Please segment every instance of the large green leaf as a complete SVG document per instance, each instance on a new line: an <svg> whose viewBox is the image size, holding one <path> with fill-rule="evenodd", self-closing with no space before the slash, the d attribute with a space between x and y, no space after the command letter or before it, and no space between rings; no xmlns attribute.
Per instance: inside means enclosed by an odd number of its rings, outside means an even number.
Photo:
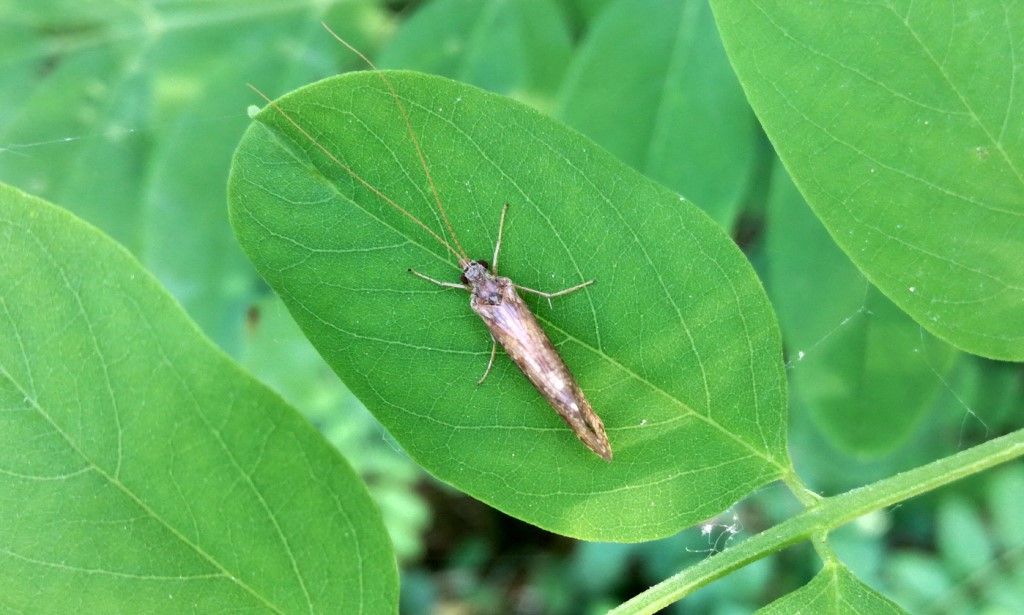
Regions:
<svg viewBox="0 0 1024 615"><path fill-rule="evenodd" d="M411 72L345 74L301 89L261 112L238 148L229 187L232 222L243 247L330 365L416 460L442 479L508 513L545 528L578 537L627 541L663 536L708 517L790 468L785 448L785 386L777 326L760 284L739 250L708 217L680 197L633 172L584 137L516 102L441 78ZM442 227L402 116L382 80L384 74L400 92L462 244L478 259L491 256L502 201L511 202L500 271L527 286L553 290L593 277L597 284L553 303L527 299L604 419L616 457L609 465L583 447L504 355L482 387L474 384L486 365L491 339L462 292L440 289L408 274L409 266L455 281L459 277L451 258L428 234L347 175L282 117L281 108L329 151L442 233Z"/></svg>
<svg viewBox="0 0 1024 615"><path fill-rule="evenodd" d="M779 599L758 611L758 615L784 615L810 613L821 615L898 615L906 612L898 606L860 581L843 566L837 563L830 563L807 585Z"/></svg>
<svg viewBox="0 0 1024 615"><path fill-rule="evenodd" d="M402 24L381 54L379 61L381 67L412 69L449 77L530 102L542 108L550 106L569 61L572 49L569 32L559 9L548 0L433 0Z"/></svg>
<svg viewBox="0 0 1024 615"><path fill-rule="evenodd" d="M620 0L604 10L594 24L572 64L560 97L558 116L592 138L638 170L693 200L725 228L730 228L752 175L758 143L757 124L727 59L706 0Z"/></svg>
<svg viewBox="0 0 1024 615"><path fill-rule="evenodd" d="M66 211L0 185L0 400L0 601L7 610L61 612L310 611L381 612L397 609L397 580L393 554L376 509L346 462L293 410L215 349L152 277L122 248Z"/></svg>
<svg viewBox="0 0 1024 615"><path fill-rule="evenodd" d="M778 312L792 367L793 394L802 397L817 425L836 446L858 457L875 457L889 452L907 439L943 387L957 353L951 346L939 341L878 292L838 248L808 208L781 166L776 164L769 201L765 246L770 256L767 269L769 291Z"/></svg>
<svg viewBox="0 0 1024 615"><path fill-rule="evenodd" d="M1015 78L1024 38L1024 3L980 0L963 5L951 2L863 2L855 4L801 0L712 0L726 48L751 103L798 187L841 248L884 294L934 334L960 348L992 358L1024 360L1024 116L1024 79Z"/></svg>

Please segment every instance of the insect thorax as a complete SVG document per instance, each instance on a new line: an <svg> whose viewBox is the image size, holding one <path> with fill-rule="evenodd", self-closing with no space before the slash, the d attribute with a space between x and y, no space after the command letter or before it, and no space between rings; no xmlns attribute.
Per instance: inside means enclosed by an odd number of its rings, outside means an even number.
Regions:
<svg viewBox="0 0 1024 615"><path fill-rule="evenodd" d="M497 277L491 273L485 261L470 261L463 266L462 282L471 288L470 289L473 295L480 304L499 305L502 301L502 288L504 278Z"/></svg>

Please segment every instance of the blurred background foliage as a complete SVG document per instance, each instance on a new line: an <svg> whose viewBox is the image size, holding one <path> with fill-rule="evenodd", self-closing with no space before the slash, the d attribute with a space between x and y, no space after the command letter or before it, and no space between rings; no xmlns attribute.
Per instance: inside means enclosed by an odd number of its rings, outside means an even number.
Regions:
<svg viewBox="0 0 1024 615"><path fill-rule="evenodd" d="M245 109L258 101L245 85L250 82L273 96L338 72L363 67L323 31L321 19L384 67L409 68L445 75L520 99L584 132L628 163L691 199L733 235L755 264L777 309L786 344L792 397L790 447L798 469L812 489L835 494L954 452L1024 425L1024 373L1020 367L967 356L931 336L878 292L848 260L802 201L758 126L722 49L707 0L437 0L418 2L363 0L0 0L0 179L69 208L125 244L165 284L212 339L307 415L365 479L384 516L402 565L402 606L408 613L597 613L742 538L792 515L798 507L782 488L770 487L701 526L660 541L632 545L581 543L543 532L496 512L431 479L412 463L330 371L242 256L226 220L225 186L231 153L249 120ZM836 533L831 541L849 567L864 580L914 613L1024 613L1024 466L1020 462L864 518ZM673 607L679 613L744 613L804 584L819 566L809 546L803 544L736 572Z"/></svg>

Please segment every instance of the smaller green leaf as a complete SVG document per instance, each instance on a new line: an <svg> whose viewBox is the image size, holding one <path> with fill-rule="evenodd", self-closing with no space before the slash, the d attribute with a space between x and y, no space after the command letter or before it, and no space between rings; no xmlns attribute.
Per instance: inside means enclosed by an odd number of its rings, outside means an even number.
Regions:
<svg viewBox="0 0 1024 615"><path fill-rule="evenodd" d="M568 29L558 8L548 0L434 0L421 8L403 23L381 54L378 62L382 67L411 69L453 78L545 108L549 107L569 61L572 48Z"/></svg>
<svg viewBox="0 0 1024 615"><path fill-rule="evenodd" d="M248 375L203 337L177 304L123 247L63 210L6 186L0 186L0 385L0 594L4 608L16 611L81 612L216 612L235 611L379 613L397 608L397 578L394 557L378 513L363 486L347 464L291 407Z"/></svg>
<svg viewBox="0 0 1024 615"><path fill-rule="evenodd" d="M861 458L876 458L897 448L910 436L936 398L958 353L949 345L937 340L874 288L839 249L809 209L781 165L776 164L772 178L765 243L768 260L768 286L782 324L790 361L794 392L805 401L814 422L837 448Z"/></svg>
<svg viewBox="0 0 1024 615"><path fill-rule="evenodd" d="M694 201L726 229L731 227L753 173L758 134L757 124L725 55L707 0L619 0L602 11L574 59L561 92L557 116L589 136L636 169Z"/></svg>
<svg viewBox="0 0 1024 615"><path fill-rule="evenodd" d="M775 601L758 611L758 615L788 615L798 613L804 613L820 615L896 615L906 613L900 607L860 581L841 564L832 561L805 586Z"/></svg>

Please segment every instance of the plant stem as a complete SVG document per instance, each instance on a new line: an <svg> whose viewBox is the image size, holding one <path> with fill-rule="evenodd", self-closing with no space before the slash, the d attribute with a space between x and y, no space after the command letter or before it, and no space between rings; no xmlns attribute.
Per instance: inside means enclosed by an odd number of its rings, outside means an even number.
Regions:
<svg viewBox="0 0 1024 615"><path fill-rule="evenodd" d="M835 496L821 499L816 505L802 513L684 570L654 586L612 610L608 615L643 614L654 613L709 583L739 568L816 534L824 534L867 513L902 501L1024 455L1024 430L1019 430L950 456L863 487Z"/></svg>

